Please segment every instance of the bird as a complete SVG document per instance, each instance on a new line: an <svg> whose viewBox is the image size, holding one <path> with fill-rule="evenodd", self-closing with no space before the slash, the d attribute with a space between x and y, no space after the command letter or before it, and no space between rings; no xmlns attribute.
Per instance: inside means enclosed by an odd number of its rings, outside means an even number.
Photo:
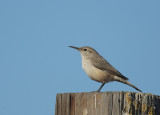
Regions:
<svg viewBox="0 0 160 115"><path fill-rule="evenodd" d="M100 91L105 84L109 82L115 81L123 83L128 85L132 87L138 91L142 92L142 91L132 84L128 82L129 79L123 75L116 69L106 60L94 49L88 46L81 47L69 46L71 48L78 50L80 52L82 60L82 67L83 69L90 78L95 81L102 83L100 87L96 92L100 92Z"/></svg>

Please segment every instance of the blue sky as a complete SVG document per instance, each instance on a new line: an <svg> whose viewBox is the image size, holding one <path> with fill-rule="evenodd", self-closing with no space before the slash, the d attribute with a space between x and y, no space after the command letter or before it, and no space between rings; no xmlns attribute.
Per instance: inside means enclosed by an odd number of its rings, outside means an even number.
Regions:
<svg viewBox="0 0 160 115"><path fill-rule="evenodd" d="M159 76L160 54L160 1L156 0L133 0L118 0L110 1L102 0L98 1L92 0L82 0L78 1L74 0L63 1L53 0L1 0L0 3L0 93L0 115L53 115L55 106L56 95L57 93L80 92L89 92L97 90L101 84L90 79L81 68L81 58L79 52L68 47L71 45L79 47L84 46L90 46L94 48L107 60L124 75L129 78L129 81L140 89L145 93L151 93L160 96L159 89L160 74ZM124 84L115 82L107 83L103 88L102 91L137 91L134 89Z"/></svg>

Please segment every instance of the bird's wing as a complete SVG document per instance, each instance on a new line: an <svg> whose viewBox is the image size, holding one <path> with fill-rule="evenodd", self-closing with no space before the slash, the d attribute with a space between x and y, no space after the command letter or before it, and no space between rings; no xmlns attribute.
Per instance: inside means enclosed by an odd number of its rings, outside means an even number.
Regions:
<svg viewBox="0 0 160 115"><path fill-rule="evenodd" d="M91 59L92 62L90 63L94 64L92 65L101 70L105 70L111 74L122 78L125 80L128 80L128 78L124 76L117 70L108 62L101 56L96 56L98 57L93 57L95 58ZM102 61L99 61L100 60Z"/></svg>

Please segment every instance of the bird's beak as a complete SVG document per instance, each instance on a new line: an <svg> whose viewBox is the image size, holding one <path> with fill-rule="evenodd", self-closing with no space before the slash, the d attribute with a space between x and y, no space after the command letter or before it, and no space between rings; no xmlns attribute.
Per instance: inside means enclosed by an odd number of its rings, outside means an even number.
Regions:
<svg viewBox="0 0 160 115"><path fill-rule="evenodd" d="M81 49L80 48L72 46L67 46L73 48L77 50Z"/></svg>

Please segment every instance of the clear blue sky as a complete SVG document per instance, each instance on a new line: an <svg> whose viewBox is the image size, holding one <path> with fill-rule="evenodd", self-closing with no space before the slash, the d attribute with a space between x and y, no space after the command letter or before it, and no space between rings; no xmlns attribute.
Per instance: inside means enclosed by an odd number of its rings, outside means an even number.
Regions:
<svg viewBox="0 0 160 115"><path fill-rule="evenodd" d="M69 45L78 46L90 46L94 48L106 59L124 75L129 78L130 82L139 88L145 93L151 93L156 95L160 95L160 74L159 76L160 68L160 0L116 0L112 1L102 0L78 0L67 0L63 1L57 0L0 0L0 115L54 115L55 102L57 93L80 92L89 92L97 90L101 84L90 79L81 68L81 58L79 52L68 47ZM136 90L122 83L113 82L106 84L101 91L136 91Z"/></svg>

